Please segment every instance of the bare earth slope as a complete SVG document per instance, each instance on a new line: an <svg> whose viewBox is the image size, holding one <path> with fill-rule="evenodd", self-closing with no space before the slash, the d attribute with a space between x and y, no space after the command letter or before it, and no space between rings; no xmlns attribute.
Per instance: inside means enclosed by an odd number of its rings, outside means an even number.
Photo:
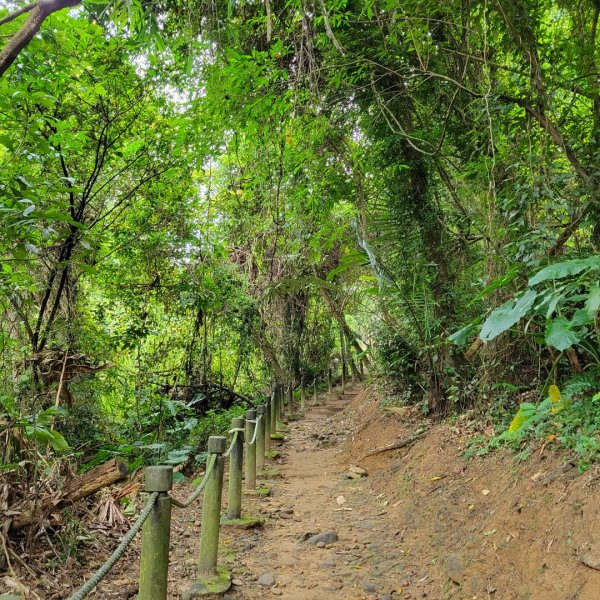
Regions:
<svg viewBox="0 0 600 600"><path fill-rule="evenodd" d="M398 415L380 412L375 394L358 391L310 410L304 420L291 423L287 441L282 447L281 478L268 481L273 496L254 502L255 511L268 517L263 531L233 536L228 552L238 585L229 593L232 598L259 598L277 595L290 600L314 600L363 598L436 599L457 598L511 600L600 600L600 572L581 562L600 563L599 468L581 475L560 455L545 449L523 464L504 454L467 461L463 458L465 440L459 426L439 425L410 446L365 457L369 451L412 437L418 425ZM299 540L308 533L336 531L339 541L321 548ZM350 465L366 468L369 477L354 479L344 478ZM262 575L273 575L275 587L263 587L255 580Z"/></svg>

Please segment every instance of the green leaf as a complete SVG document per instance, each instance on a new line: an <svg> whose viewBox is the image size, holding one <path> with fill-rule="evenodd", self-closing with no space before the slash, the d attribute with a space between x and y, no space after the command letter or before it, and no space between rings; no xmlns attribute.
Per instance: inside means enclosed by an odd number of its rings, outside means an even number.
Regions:
<svg viewBox="0 0 600 600"><path fill-rule="evenodd" d="M504 275L502 277L498 278L485 287L480 293L467 304L467 306L471 306L478 301L493 291L510 283L517 275L519 271L519 266L515 265Z"/></svg>
<svg viewBox="0 0 600 600"><path fill-rule="evenodd" d="M510 300L493 311L486 320L481 331L480 336L483 341L489 341L506 331L524 317L533 304L537 296L537 291L529 289L517 300Z"/></svg>
<svg viewBox="0 0 600 600"><path fill-rule="evenodd" d="M12 247L11 252L15 259L20 260L26 260L28 257L28 253L26 248L24 244L19 244L13 248Z"/></svg>
<svg viewBox="0 0 600 600"><path fill-rule="evenodd" d="M588 297L585 303L585 309L588 313L589 316L593 318L595 314L600 308L600 285L595 285L590 289Z"/></svg>
<svg viewBox="0 0 600 600"><path fill-rule="evenodd" d="M583 271L590 269L596 270L600 268L600 256L591 256L584 259L575 259L564 261L550 265L542 269L529 280L529 287L537 284L551 279L559 279L576 275Z"/></svg>
<svg viewBox="0 0 600 600"><path fill-rule="evenodd" d="M55 451L65 451L69 449L69 447L64 437L56 431L47 429L46 427L42 427L30 425L27 425L24 429L26 437L42 444L50 444Z"/></svg>
<svg viewBox="0 0 600 600"><path fill-rule="evenodd" d="M459 346L466 344L471 335L472 335L473 331L477 325L477 323L469 323L469 324L455 332L448 337L448 340L452 343Z"/></svg>
<svg viewBox="0 0 600 600"><path fill-rule="evenodd" d="M580 341L580 339L571 327L571 323L566 318L561 316L549 322L546 328L545 335L545 339L547 344L561 351L563 351Z"/></svg>
<svg viewBox="0 0 600 600"><path fill-rule="evenodd" d="M1 144L7 148L12 151L14 150L14 146L12 141L9 136L5 135L0 135L0 144Z"/></svg>
<svg viewBox="0 0 600 600"><path fill-rule="evenodd" d="M83 263L78 265L81 270L86 273L93 274L97 274L98 272L97 268L93 266L85 264L84 265Z"/></svg>

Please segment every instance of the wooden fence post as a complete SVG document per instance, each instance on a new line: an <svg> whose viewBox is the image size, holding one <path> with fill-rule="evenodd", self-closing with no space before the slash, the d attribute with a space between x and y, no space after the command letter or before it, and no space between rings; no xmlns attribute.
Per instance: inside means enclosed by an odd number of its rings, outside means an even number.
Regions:
<svg viewBox="0 0 600 600"><path fill-rule="evenodd" d="M274 388L271 395L270 409L270 413L271 433L276 435L277 431L277 393L276 388Z"/></svg>
<svg viewBox="0 0 600 600"><path fill-rule="evenodd" d="M170 540L171 500L168 492L172 489L173 479L173 466L151 466L146 468L144 488L146 492L159 492L151 513L143 526L138 600L167 600L167 590Z"/></svg>
<svg viewBox="0 0 600 600"><path fill-rule="evenodd" d="M246 456L245 473L245 486L247 490L254 490L256 487L256 442L250 444L253 438L256 425L255 421L258 412L254 409L246 410L245 437Z"/></svg>
<svg viewBox="0 0 600 600"><path fill-rule="evenodd" d="M267 398L265 404L265 423L264 446L265 456L270 452L271 448L271 432L272 428L271 423L271 413L270 398Z"/></svg>
<svg viewBox="0 0 600 600"><path fill-rule="evenodd" d="M228 504L227 517L230 519L237 519L241 518L242 480L244 437L244 432L238 430L236 439L231 451L229 463ZM232 429L243 429L245 425L244 418L234 418L232 421Z"/></svg>
<svg viewBox="0 0 600 600"><path fill-rule="evenodd" d="M284 407L284 385L285 384L281 383L278 386L278 417L279 421L283 421Z"/></svg>
<svg viewBox="0 0 600 600"><path fill-rule="evenodd" d="M292 416L293 410L293 393L292 384L290 383L287 388L287 412L288 418Z"/></svg>
<svg viewBox="0 0 600 600"><path fill-rule="evenodd" d="M221 436L211 436L208 441L208 461L215 459L215 464L204 491L204 500L202 508L202 517L200 551L198 569L200 576L212 576L216 574L220 525L220 519L224 466L224 460L223 456L226 446L226 438Z"/></svg>
<svg viewBox="0 0 600 600"><path fill-rule="evenodd" d="M304 378L302 378L301 381L301 396L300 401L301 411L305 411L306 397L306 391L304 382Z"/></svg>
<svg viewBox="0 0 600 600"><path fill-rule="evenodd" d="M256 440L256 471L263 471L265 463L265 418L266 408L264 404L262 404L257 406L257 421L256 425L257 429Z"/></svg>

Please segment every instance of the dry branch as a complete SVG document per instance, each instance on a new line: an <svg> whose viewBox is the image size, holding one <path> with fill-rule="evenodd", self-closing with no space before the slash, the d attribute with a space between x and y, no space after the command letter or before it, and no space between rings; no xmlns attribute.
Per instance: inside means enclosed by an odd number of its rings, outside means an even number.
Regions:
<svg viewBox="0 0 600 600"><path fill-rule="evenodd" d="M413 443L420 438L424 436L427 431L426 427L418 430L411 436L393 444L388 445L371 451L365 454L363 458L375 455L376 454L405 447Z"/></svg>

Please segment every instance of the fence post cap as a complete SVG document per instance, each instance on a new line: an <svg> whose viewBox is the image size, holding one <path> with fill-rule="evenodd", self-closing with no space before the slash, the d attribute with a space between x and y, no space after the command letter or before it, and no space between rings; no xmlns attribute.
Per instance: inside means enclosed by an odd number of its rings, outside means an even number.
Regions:
<svg viewBox="0 0 600 600"><path fill-rule="evenodd" d="M144 488L146 492L166 492L172 490L173 480L173 467L167 465L147 466L145 472Z"/></svg>
<svg viewBox="0 0 600 600"><path fill-rule="evenodd" d="M245 418L248 420L252 420L256 418L256 415L257 413L255 409L250 409L246 411L246 413Z"/></svg>
<svg viewBox="0 0 600 600"><path fill-rule="evenodd" d="M266 406L265 404L261 404L257 406L257 414L262 415L260 414L265 414L266 410Z"/></svg>
<svg viewBox="0 0 600 600"><path fill-rule="evenodd" d="M245 423L245 419L242 417L236 417L232 419L232 428L243 428Z"/></svg>
<svg viewBox="0 0 600 600"><path fill-rule="evenodd" d="M226 438L222 436L210 436L208 440L208 452L212 454L223 454L226 449Z"/></svg>

